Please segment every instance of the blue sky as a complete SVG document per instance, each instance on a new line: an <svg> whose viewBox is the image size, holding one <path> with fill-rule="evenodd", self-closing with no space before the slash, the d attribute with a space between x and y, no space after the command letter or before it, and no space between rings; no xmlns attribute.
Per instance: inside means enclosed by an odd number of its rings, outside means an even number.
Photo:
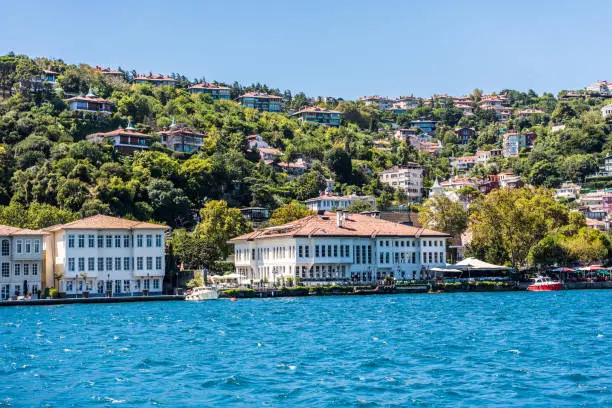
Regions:
<svg viewBox="0 0 612 408"><path fill-rule="evenodd" d="M303 91L312 96L321 95L354 98L365 94L429 96L434 93L465 94L477 87L488 92L505 88L556 92L562 89L578 89L597 79L612 79L612 54L609 43L612 36L612 1L550 1L546 0L482 1L383 1L337 0L297 2L287 1L141 1L107 0L103 2L8 0L1 5L3 20L0 26L0 54L11 51L28 55L60 58L69 63L84 63L157 73L179 72L189 77L247 84L261 82L284 90Z"/></svg>

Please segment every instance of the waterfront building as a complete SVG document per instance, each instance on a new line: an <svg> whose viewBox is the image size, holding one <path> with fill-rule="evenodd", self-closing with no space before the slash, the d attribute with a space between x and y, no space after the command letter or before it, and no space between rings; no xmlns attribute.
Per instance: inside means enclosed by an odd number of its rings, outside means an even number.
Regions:
<svg viewBox="0 0 612 408"><path fill-rule="evenodd" d="M369 195L363 196L359 196L354 194L342 196L343 195L337 195L330 192L326 192L318 197L312 198L305 201L305 203L310 210L315 211L330 211L334 209L344 209L356 202L365 202L371 205L374 210L376 207L376 201L374 197Z"/></svg>
<svg viewBox="0 0 612 408"><path fill-rule="evenodd" d="M230 88L216 84L203 82L193 85L188 88L188 92L192 94L205 94L210 95L215 100L221 100L219 99L227 100L231 100L230 93Z"/></svg>
<svg viewBox="0 0 612 408"><path fill-rule="evenodd" d="M69 105L70 110L78 112L88 112L106 114L111 114L112 110L113 102L106 100L107 99L97 97L91 87L86 95L81 95L70 98L64 101Z"/></svg>
<svg viewBox="0 0 612 408"><path fill-rule="evenodd" d="M152 140L151 136L140 132L136 132L132 124L129 120L128 125L124 130L121 126L116 130L109 132L100 132L91 134L86 136L86 139L94 143L104 143L111 140L115 150L123 154L132 154L137 151L147 150L151 144Z"/></svg>
<svg viewBox="0 0 612 408"><path fill-rule="evenodd" d="M175 87L177 81L169 76L149 74L150 75L141 75L136 76L133 81L134 83L139 84L143 84L147 83L156 86L168 86Z"/></svg>
<svg viewBox="0 0 612 408"><path fill-rule="evenodd" d="M43 260L44 256L43 243L45 232L0 225L0 300L35 294L43 288Z"/></svg>
<svg viewBox="0 0 612 408"><path fill-rule="evenodd" d="M403 167L395 166L380 173L380 178L381 182L388 184L395 188L403 190L406 194L409 201L420 201L422 197L423 179L423 168L415 163L411 163Z"/></svg>
<svg viewBox="0 0 612 408"><path fill-rule="evenodd" d="M306 122L310 122L332 126L340 126L342 119L342 113L338 111L317 107L305 107L299 111L294 114L299 120Z"/></svg>
<svg viewBox="0 0 612 408"><path fill-rule="evenodd" d="M238 102L243 106L249 108L256 109L260 111L275 112L281 112L282 108L282 99L280 96L272 95L264 93L256 92L249 92L243 95L242 95L237 98Z"/></svg>
<svg viewBox="0 0 612 408"><path fill-rule="evenodd" d="M176 152L187 153L192 153L198 151L204 144L204 134L193 129L184 124L177 124L174 119L170 127L160 132L161 140L162 145Z"/></svg>
<svg viewBox="0 0 612 408"><path fill-rule="evenodd" d="M43 229L48 233L45 237L45 276L48 283L53 282L53 276L61 276L58 289L69 297L74 297L88 291L90 296L124 296L162 293L162 284L165 273L165 233L169 228L162 225L124 219L102 215L98 215L65 224L61 224Z"/></svg>
<svg viewBox="0 0 612 408"><path fill-rule="evenodd" d="M237 237L228 242L234 244L234 256L236 271L242 278L242 283L287 282L288 278L314 284L338 282L376 282L390 276L398 280L421 279L431 276L429 269L446 265L446 240L449 236L444 233L382 220L375 215L349 214L343 211L333 213L328 212L309 216L290 223L257 231Z"/></svg>

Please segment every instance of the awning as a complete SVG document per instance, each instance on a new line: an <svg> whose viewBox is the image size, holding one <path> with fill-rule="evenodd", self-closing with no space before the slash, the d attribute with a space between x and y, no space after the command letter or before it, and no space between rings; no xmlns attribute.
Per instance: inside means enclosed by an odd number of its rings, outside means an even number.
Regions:
<svg viewBox="0 0 612 408"><path fill-rule="evenodd" d="M491 264L474 258L467 258L459 262L454 265L451 265L452 268L464 270L468 269L475 270L495 270L502 271L509 270L509 267Z"/></svg>

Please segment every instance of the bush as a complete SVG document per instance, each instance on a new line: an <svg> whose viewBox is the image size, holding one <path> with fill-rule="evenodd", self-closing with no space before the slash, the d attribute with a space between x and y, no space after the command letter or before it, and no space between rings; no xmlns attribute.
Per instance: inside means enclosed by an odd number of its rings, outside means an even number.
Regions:
<svg viewBox="0 0 612 408"><path fill-rule="evenodd" d="M236 289L230 289L222 291L222 294L227 297L234 298L251 298L255 297L256 293L255 290L246 288L238 288Z"/></svg>
<svg viewBox="0 0 612 408"><path fill-rule="evenodd" d="M280 294L284 296L308 296L309 292L309 289L305 287L300 286L297 286L293 287L282 287L280 290Z"/></svg>
<svg viewBox="0 0 612 408"><path fill-rule="evenodd" d="M53 298L59 298L59 290L58 290L54 288L49 288L47 294L46 292L46 296ZM47 290L45 291L47 292Z"/></svg>

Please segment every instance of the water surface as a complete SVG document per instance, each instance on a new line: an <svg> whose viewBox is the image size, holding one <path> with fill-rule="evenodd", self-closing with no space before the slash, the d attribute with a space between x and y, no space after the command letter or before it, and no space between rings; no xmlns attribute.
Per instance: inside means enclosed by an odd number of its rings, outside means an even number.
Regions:
<svg viewBox="0 0 612 408"><path fill-rule="evenodd" d="M126 406L188 406L385 407L525 406L588 407L612 406L611 320L612 291L568 291L552 293L461 293L454 294L263 299L205 302L165 302L0 308L0 406Z"/></svg>

